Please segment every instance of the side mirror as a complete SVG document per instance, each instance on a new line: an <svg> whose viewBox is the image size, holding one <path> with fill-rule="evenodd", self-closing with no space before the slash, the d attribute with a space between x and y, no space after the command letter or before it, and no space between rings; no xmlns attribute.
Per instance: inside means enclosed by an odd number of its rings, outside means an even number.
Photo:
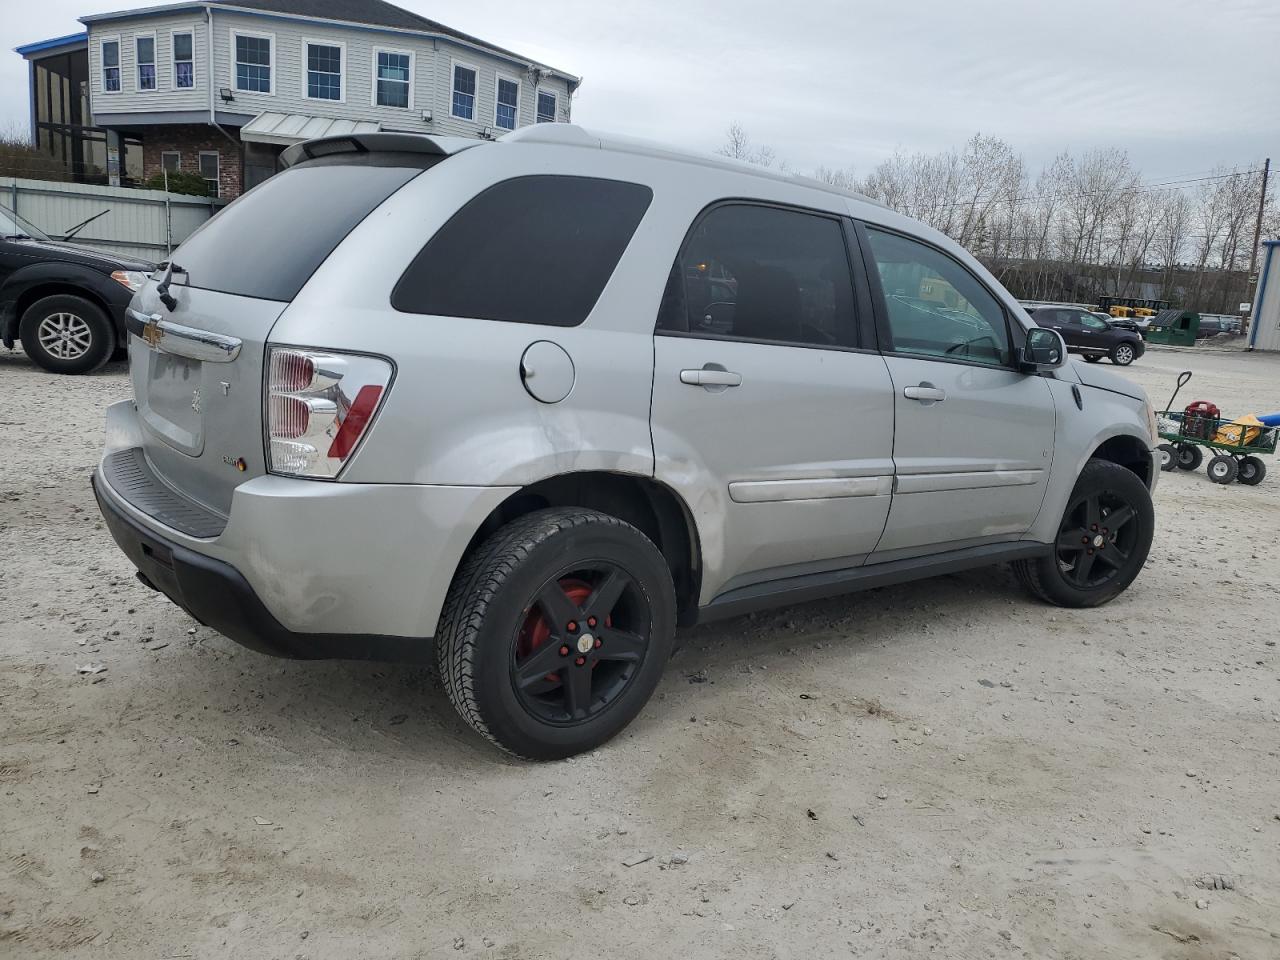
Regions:
<svg viewBox="0 0 1280 960"><path fill-rule="evenodd" d="M1046 328L1034 327L1027 331L1026 341L1022 353L1022 362L1025 367L1041 370L1059 369L1066 363L1067 351L1065 342L1058 331Z"/></svg>

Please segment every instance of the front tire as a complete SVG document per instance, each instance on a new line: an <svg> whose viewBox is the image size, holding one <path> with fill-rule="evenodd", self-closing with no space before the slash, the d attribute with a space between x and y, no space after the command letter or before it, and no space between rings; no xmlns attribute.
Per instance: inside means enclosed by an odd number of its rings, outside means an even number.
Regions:
<svg viewBox="0 0 1280 960"><path fill-rule="evenodd" d="M1176 445L1176 464L1178 468L1188 471L1193 471L1199 468L1203 460L1203 453L1200 447L1193 444L1183 444Z"/></svg>
<svg viewBox="0 0 1280 960"><path fill-rule="evenodd" d="M111 357L116 339L111 324L102 309L85 298L65 293L41 298L24 312L18 333L24 350L34 362L50 372L64 374L81 374L91 372L103 366Z"/></svg>
<svg viewBox="0 0 1280 960"><path fill-rule="evenodd" d="M498 530L462 563L447 596L436 640L439 672L451 703L472 728L505 751L530 760L555 760L587 751L611 739L631 722L654 692L673 647L676 613L674 589L668 565L656 546L635 527L607 514L577 508L555 508L531 513Z"/></svg>
<svg viewBox="0 0 1280 960"><path fill-rule="evenodd" d="M1253 486L1261 483L1266 475L1266 464L1261 458L1249 454L1238 461L1237 481L1242 484Z"/></svg>
<svg viewBox="0 0 1280 960"><path fill-rule="evenodd" d="M1215 456L1210 460L1206 470L1208 476L1213 482L1226 485L1234 482L1237 478L1239 468L1236 459L1230 455L1220 454Z"/></svg>
<svg viewBox="0 0 1280 960"><path fill-rule="evenodd" d="M1110 358L1112 363L1116 365L1125 366L1131 364L1136 357L1136 352L1132 344L1125 342L1114 345L1110 352Z"/></svg>
<svg viewBox="0 0 1280 960"><path fill-rule="evenodd" d="M1146 562L1154 531L1154 512L1148 487L1131 470L1109 461L1090 460L1083 469L1072 492L1052 550L1045 557L1014 562L1014 570L1021 582L1039 599L1064 607L1096 607L1115 598L1131 584Z"/></svg>

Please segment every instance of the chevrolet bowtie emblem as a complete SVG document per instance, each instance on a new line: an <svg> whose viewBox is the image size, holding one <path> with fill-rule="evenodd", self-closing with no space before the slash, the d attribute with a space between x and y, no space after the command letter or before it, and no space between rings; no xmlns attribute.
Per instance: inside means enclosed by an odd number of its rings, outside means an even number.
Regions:
<svg viewBox="0 0 1280 960"><path fill-rule="evenodd" d="M142 339L153 349L157 348L160 343L165 336L165 332L157 319L149 319L142 329Z"/></svg>

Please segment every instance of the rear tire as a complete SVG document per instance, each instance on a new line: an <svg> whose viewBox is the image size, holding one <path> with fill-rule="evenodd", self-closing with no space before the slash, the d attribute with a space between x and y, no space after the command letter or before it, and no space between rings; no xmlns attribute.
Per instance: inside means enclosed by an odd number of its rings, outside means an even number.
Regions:
<svg viewBox="0 0 1280 960"><path fill-rule="evenodd" d="M1238 460L1238 467L1237 482L1252 486L1260 484L1266 476L1266 464L1260 457L1249 455Z"/></svg>
<svg viewBox="0 0 1280 960"><path fill-rule="evenodd" d="M1146 563L1154 531L1154 512L1148 487L1130 470L1112 462L1091 459L1082 470L1069 499L1053 548L1044 557L1014 562L1014 570L1022 584L1039 599L1064 607L1092 607L1108 602L1127 589Z"/></svg>
<svg viewBox="0 0 1280 960"><path fill-rule="evenodd" d="M1178 452L1174 445L1170 443L1161 443L1158 448L1160 460L1160 469L1164 472L1170 472L1175 470L1178 465Z"/></svg>
<svg viewBox="0 0 1280 960"><path fill-rule="evenodd" d="M1199 468L1203 461L1203 452L1199 446L1183 443L1175 446L1177 465L1182 470L1193 471Z"/></svg>
<svg viewBox="0 0 1280 960"><path fill-rule="evenodd" d="M1132 344L1125 342L1114 345L1110 352L1110 358L1112 363L1116 365L1125 366L1131 364L1136 357L1136 351Z"/></svg>
<svg viewBox="0 0 1280 960"><path fill-rule="evenodd" d="M1229 455L1220 454L1215 456L1210 460L1206 470L1209 477L1213 482L1226 485L1236 481L1239 469L1235 458Z"/></svg>
<svg viewBox="0 0 1280 960"><path fill-rule="evenodd" d="M75 295L59 294L40 299L26 310L20 324L19 335L24 350L33 361L50 372L64 374L81 374L93 371L104 365L112 355L116 340L112 326L102 309L87 299Z"/></svg>
<svg viewBox="0 0 1280 960"><path fill-rule="evenodd" d="M1091 363L1095 363L1099 362L1103 358L1099 355L1089 354L1085 354L1081 356L1086 362Z"/></svg>
<svg viewBox="0 0 1280 960"><path fill-rule="evenodd" d="M613 516L585 509L555 508L531 513L498 530L463 562L447 595L436 640L439 672L450 701L471 727L499 747L519 757L536 760L562 759L599 746L627 727L653 694L673 647L677 605L669 566L655 545L636 528Z"/></svg>

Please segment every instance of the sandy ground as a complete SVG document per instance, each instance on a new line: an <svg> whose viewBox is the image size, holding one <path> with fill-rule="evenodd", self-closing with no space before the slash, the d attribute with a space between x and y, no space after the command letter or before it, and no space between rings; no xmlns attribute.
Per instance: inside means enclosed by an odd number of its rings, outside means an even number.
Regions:
<svg viewBox="0 0 1280 960"><path fill-rule="evenodd" d="M130 391L120 364L88 378L53 377L16 354L0 355L0 907L0 957L183 957L818 958L833 957L1280 958L1280 589L1280 466L1261 487L1217 486L1200 474L1164 474L1156 496L1160 528L1147 570L1123 597L1103 609L1073 612L1036 605L1003 570L980 571L692 630L653 703L617 742L576 761L533 766L504 759L466 730L424 671L390 665L279 662L235 647L138 584L98 519L86 481L99 452L102 407ZM1280 409L1280 357L1160 352L1146 356L1128 371L1163 402L1178 370L1191 365L1198 376L1179 402L1208 397L1230 412Z"/></svg>

